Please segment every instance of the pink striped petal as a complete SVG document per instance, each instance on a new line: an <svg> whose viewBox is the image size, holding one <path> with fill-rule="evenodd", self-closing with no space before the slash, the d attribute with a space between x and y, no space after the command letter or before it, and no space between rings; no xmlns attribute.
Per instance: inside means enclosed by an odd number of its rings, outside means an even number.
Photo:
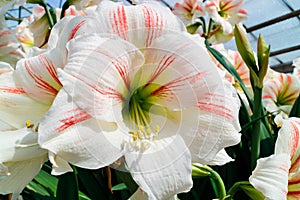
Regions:
<svg viewBox="0 0 300 200"><path fill-rule="evenodd" d="M186 24L193 23L195 20L197 18L205 15L204 9L202 7L202 2L197 0L179 0L174 6L174 7L172 10L175 15L179 16L182 21Z"/></svg>
<svg viewBox="0 0 300 200"><path fill-rule="evenodd" d="M263 102L266 108L269 112L275 112L273 111L281 110L288 114L293 104L299 95L300 91L300 83L299 78L295 76L290 74L276 73L273 79L269 79L264 82L263 94L262 99L263 97Z"/></svg>
<svg viewBox="0 0 300 200"><path fill-rule="evenodd" d="M28 96L23 88L21 83L16 79L15 71L11 71L13 72L8 72L0 75L0 123L1 125L0 130L7 130L18 129L24 127L26 120L30 120L34 123L39 121L43 115L46 113L49 108L48 106L40 103L34 100Z"/></svg>
<svg viewBox="0 0 300 200"><path fill-rule="evenodd" d="M152 42L156 38L168 32L174 31L176 32L181 31L185 29L183 25L171 11L167 8L156 2L149 2L146 4L141 4L134 6L125 6L121 4L114 3L110 1L104 1L100 3L96 11L98 15L97 18L99 20L99 24L101 24L101 32L109 33L113 33L118 35L122 38L129 41L134 44L140 48L148 47Z"/></svg>
<svg viewBox="0 0 300 200"><path fill-rule="evenodd" d="M65 160L77 166L90 169L95 169L106 166L111 164L122 156L121 149L121 144L124 136L115 123L110 123L94 119L87 113L76 106L76 104L72 103L72 99L62 88L53 103L53 105L40 124L39 129L39 134L38 142L41 146L43 148L47 149L56 155L61 159Z"/></svg>
<svg viewBox="0 0 300 200"><path fill-rule="evenodd" d="M132 75L136 72L136 70L144 61L140 51L134 46L118 38L99 37L101 35L89 35L72 40L68 45L69 56L67 65L65 67L64 71L60 71L60 79L66 91L74 97L74 102L81 108L85 110L90 114L100 119L114 121L114 116L120 114L121 110L115 106L120 104L127 94L131 86ZM113 106L118 110L112 110Z"/></svg>
<svg viewBox="0 0 300 200"><path fill-rule="evenodd" d="M46 52L34 57L29 58L21 60L17 63L16 76L21 83L23 88L28 95L37 100L43 103L51 104L61 86L61 84L58 78L56 70L58 68L62 68L64 64L62 63L64 62L62 57L60 51L56 50L51 50L53 51Z"/></svg>
<svg viewBox="0 0 300 200"><path fill-rule="evenodd" d="M96 33L100 31L102 25L98 23L98 21L93 17L88 16L84 17L80 16L75 17L71 16L66 16L68 17L65 17L58 23L52 29L48 44L49 49L58 48L62 51L65 51L65 48L68 41L76 37L77 36L84 34Z"/></svg>
<svg viewBox="0 0 300 200"><path fill-rule="evenodd" d="M13 66L15 66L16 62L25 56L24 52L22 52L21 48L21 44L19 43L17 39L14 31L7 29L2 29L4 30L0 30L0 60L4 62L6 62L12 65Z"/></svg>
<svg viewBox="0 0 300 200"><path fill-rule="evenodd" d="M288 188L288 170L290 165L289 154L279 154L277 155L273 155L269 157L259 159L256 167L249 179L249 182L258 190L263 193L267 200L286 200L287 196Z"/></svg>

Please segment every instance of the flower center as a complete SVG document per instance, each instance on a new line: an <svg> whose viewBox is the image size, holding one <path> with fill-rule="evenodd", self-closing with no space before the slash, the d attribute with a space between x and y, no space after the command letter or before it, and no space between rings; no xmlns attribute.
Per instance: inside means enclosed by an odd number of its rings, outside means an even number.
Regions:
<svg viewBox="0 0 300 200"><path fill-rule="evenodd" d="M123 117L130 129L129 134L132 135L132 141L137 142L139 141L143 143L151 141L155 139L158 134L159 130L159 126L151 127L150 125L151 121L150 116L150 108L154 105L153 101L157 98L150 94L158 88L158 84L150 84L145 86L140 87L134 90L125 102L122 112Z"/></svg>

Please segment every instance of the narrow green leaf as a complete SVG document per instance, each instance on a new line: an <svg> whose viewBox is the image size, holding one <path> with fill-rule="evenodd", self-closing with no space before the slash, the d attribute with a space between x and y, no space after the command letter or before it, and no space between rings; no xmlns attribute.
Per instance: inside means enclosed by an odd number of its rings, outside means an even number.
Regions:
<svg viewBox="0 0 300 200"><path fill-rule="evenodd" d="M116 174L126 185L131 194L133 194L138 188L138 186L136 182L135 182L130 174L131 173L115 170Z"/></svg>
<svg viewBox="0 0 300 200"><path fill-rule="evenodd" d="M91 200L89 197L80 191L79 192L79 200Z"/></svg>
<svg viewBox="0 0 300 200"><path fill-rule="evenodd" d="M232 200L233 200L236 193L241 190L251 198L251 199L256 200L264 200L265 198L263 194L259 191L254 188L248 181L243 181L239 182L236 182L229 190L227 194L229 195L229 197L225 199Z"/></svg>
<svg viewBox="0 0 300 200"><path fill-rule="evenodd" d="M37 176L35 178L36 181L45 187L49 190L50 190L53 195L55 196L56 194L58 179L50 174L46 172L43 170L41 170Z"/></svg>
<svg viewBox="0 0 300 200"><path fill-rule="evenodd" d="M77 167L78 177L79 181L83 184L82 185L87 192L88 196L92 199L109 199L111 195L111 194L107 186L107 181L98 171L100 172L101 169L97 170L91 170L80 168Z"/></svg>
<svg viewBox="0 0 300 200"><path fill-rule="evenodd" d="M33 181L32 181L25 187L28 189L32 191L33 193L37 193L39 195L44 196L48 196L50 197L51 195L43 186Z"/></svg>
<svg viewBox="0 0 300 200"><path fill-rule="evenodd" d="M238 82L242 89L245 94L251 108L253 107L253 100L250 93L244 84L238 73L234 67L226 57L219 52L208 45L206 46L209 51L220 63Z"/></svg>
<svg viewBox="0 0 300 200"><path fill-rule="evenodd" d="M119 190L123 190L128 189L126 185L124 183L120 183L120 184L113 186L112 190L114 191Z"/></svg>
<svg viewBox="0 0 300 200"><path fill-rule="evenodd" d="M300 94L297 99L294 103L293 106L289 115L289 117L296 117L300 118Z"/></svg>
<svg viewBox="0 0 300 200"><path fill-rule="evenodd" d="M73 172L68 172L58 177L58 183L56 196L57 200L69 200L67 199L73 200L77 200L79 199L78 194L78 186L76 174Z"/></svg>

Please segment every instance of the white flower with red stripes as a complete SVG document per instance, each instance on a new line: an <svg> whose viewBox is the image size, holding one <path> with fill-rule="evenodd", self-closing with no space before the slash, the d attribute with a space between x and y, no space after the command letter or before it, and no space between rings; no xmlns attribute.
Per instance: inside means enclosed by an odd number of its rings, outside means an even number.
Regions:
<svg viewBox="0 0 300 200"><path fill-rule="evenodd" d="M118 159L124 157L126 168L143 191L147 193L149 199L165 199L181 192L187 191L192 187L191 170L191 162L198 162L203 164L216 163L214 159L219 152L224 155L224 147L239 143L240 139L238 117L239 101L234 90L229 83L222 79L206 51L203 40L198 36L193 36L187 33L182 25L171 11L157 3L142 4L135 6L126 6L104 0L98 7L96 16L67 18L59 22L52 31L48 47L60 49L66 57L66 66L62 69L58 69L58 77L63 87L58 93L51 108L39 126L39 144L51 152L50 159L54 166L53 173L60 174L70 170L68 163L84 168L95 169L113 164Z"/></svg>

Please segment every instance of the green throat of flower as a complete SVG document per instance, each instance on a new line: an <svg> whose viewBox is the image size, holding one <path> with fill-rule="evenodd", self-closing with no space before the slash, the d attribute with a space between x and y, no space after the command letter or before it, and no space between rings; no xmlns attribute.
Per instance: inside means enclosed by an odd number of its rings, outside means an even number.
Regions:
<svg viewBox="0 0 300 200"><path fill-rule="evenodd" d="M154 105L153 103L157 97L153 96L153 91L160 87L156 84L150 84L138 88L133 91L127 98L124 105L122 112L123 117L126 123L130 129L129 134L131 134L134 141L138 140L151 139L157 135L159 131L159 127L157 126L151 128L150 123L151 123L150 112L151 107Z"/></svg>

